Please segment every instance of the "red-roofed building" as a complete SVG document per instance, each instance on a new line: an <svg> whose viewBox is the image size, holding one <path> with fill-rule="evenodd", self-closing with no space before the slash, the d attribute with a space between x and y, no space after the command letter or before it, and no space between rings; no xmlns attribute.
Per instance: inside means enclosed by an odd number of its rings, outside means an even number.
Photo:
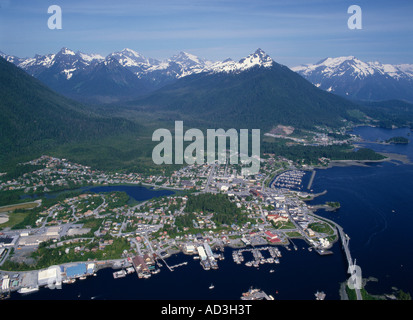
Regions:
<svg viewBox="0 0 413 320"><path fill-rule="evenodd" d="M277 235L272 233L273 232L267 231L265 231L265 235L266 235L268 241L272 243L282 242L281 241L281 240Z"/></svg>

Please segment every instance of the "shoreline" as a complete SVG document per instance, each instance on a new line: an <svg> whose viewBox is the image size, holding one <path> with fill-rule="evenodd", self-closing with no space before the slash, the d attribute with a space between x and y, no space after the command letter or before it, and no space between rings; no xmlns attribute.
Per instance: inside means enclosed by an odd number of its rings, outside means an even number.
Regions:
<svg viewBox="0 0 413 320"><path fill-rule="evenodd" d="M408 164L412 164L412 161L405 155L394 153L376 152L386 157L385 159L379 160L333 160L329 162L327 166L314 166L314 169L327 169L335 167L347 167L352 166L369 167L368 163L375 163L390 162L394 163L394 161L401 162L406 165Z"/></svg>

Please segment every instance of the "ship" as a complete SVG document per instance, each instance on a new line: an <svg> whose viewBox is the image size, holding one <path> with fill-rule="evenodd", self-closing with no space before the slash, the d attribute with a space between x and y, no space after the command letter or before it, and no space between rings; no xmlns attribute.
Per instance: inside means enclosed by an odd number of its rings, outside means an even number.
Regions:
<svg viewBox="0 0 413 320"><path fill-rule="evenodd" d="M315 294L316 300L324 300L326 295L325 293L321 291L322 292L317 291Z"/></svg>
<svg viewBox="0 0 413 320"><path fill-rule="evenodd" d="M71 284L77 281L76 280L75 278L73 278L64 280L63 279L63 283L67 284Z"/></svg>
<svg viewBox="0 0 413 320"><path fill-rule="evenodd" d="M252 287L247 291L249 292L242 293L241 300L273 300L275 299L271 296L268 296L265 292L260 289L253 289Z"/></svg>
<svg viewBox="0 0 413 320"><path fill-rule="evenodd" d="M214 287L214 285L212 283L209 287L209 289L213 289Z"/></svg>
<svg viewBox="0 0 413 320"><path fill-rule="evenodd" d="M135 272L135 269L132 267L128 267L126 270L127 274L130 274Z"/></svg>
<svg viewBox="0 0 413 320"><path fill-rule="evenodd" d="M35 287L23 287L18 290L18 293L23 294L27 294L35 292L39 290L39 287L37 286Z"/></svg>
<svg viewBox="0 0 413 320"><path fill-rule="evenodd" d="M120 278L121 278L125 277L127 273L126 272L126 271L122 269L122 270L114 272L113 275L113 276L115 279Z"/></svg>

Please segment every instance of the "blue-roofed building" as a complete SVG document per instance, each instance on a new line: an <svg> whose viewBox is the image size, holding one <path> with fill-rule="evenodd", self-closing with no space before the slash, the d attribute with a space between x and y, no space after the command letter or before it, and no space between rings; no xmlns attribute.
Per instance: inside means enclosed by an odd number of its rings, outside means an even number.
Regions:
<svg viewBox="0 0 413 320"><path fill-rule="evenodd" d="M79 263L79 264L72 266L66 268L66 274L68 278L74 278L78 277L83 276L86 274L87 270L86 264L84 263Z"/></svg>

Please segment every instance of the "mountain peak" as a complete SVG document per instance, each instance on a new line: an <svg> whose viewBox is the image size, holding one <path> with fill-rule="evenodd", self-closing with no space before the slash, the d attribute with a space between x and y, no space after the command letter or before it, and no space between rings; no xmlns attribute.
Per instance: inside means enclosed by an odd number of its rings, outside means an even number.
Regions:
<svg viewBox="0 0 413 320"><path fill-rule="evenodd" d="M141 54L140 53L128 48L124 48L120 53L126 54L126 55L138 57L142 58L144 56Z"/></svg>
<svg viewBox="0 0 413 320"><path fill-rule="evenodd" d="M267 56L267 54L260 48L259 48L253 53L261 56Z"/></svg>
<svg viewBox="0 0 413 320"><path fill-rule="evenodd" d="M77 54L73 51L65 47L63 47L58 53L58 54L67 55L75 55Z"/></svg>
<svg viewBox="0 0 413 320"><path fill-rule="evenodd" d="M198 64L203 64L203 60L196 56L192 54L182 51L180 53L173 56L170 60L174 62L181 63L190 63L191 65Z"/></svg>
<svg viewBox="0 0 413 320"><path fill-rule="evenodd" d="M226 60L222 62L218 62L211 65L208 71L214 73L223 72L227 72L238 73L244 71L253 67L262 67L267 68L272 66L274 61L261 49L259 47L255 52L247 56L236 62L230 59L226 59Z"/></svg>
<svg viewBox="0 0 413 320"><path fill-rule="evenodd" d="M140 53L128 48L125 48L121 51L115 52L108 55L106 59L110 58L111 57L115 58L122 66L129 67L138 67L142 65L142 64L146 65L150 63L149 62L147 58Z"/></svg>
<svg viewBox="0 0 413 320"><path fill-rule="evenodd" d="M255 52L240 60L239 63L243 64L245 68L251 68L249 67L259 66L268 67L272 66L273 61L262 49L258 48Z"/></svg>

